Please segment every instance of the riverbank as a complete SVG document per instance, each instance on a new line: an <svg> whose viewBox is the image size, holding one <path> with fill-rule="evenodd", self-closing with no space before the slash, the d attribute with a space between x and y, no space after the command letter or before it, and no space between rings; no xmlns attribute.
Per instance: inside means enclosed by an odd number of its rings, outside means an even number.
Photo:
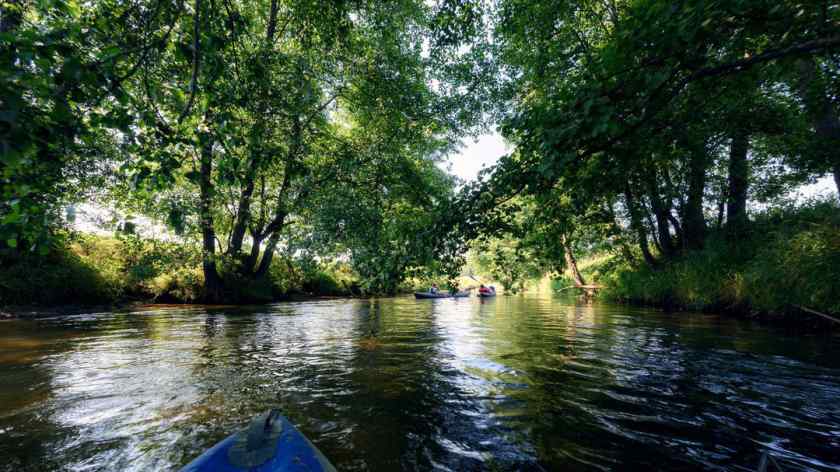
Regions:
<svg viewBox="0 0 840 472"><path fill-rule="evenodd" d="M53 305L20 305L0 306L0 320L9 319L31 319L61 316L69 316L88 313L119 312L186 308L209 309L242 309L249 306L264 306L259 304L216 304L194 303L150 303L139 301L126 301L107 304L75 304ZM342 296L295 294L274 302L303 302L336 300L358 298L352 295Z"/></svg>
<svg viewBox="0 0 840 472"><path fill-rule="evenodd" d="M95 305L73 304L48 306L34 305L22 305L0 306L0 320L13 319L26 319L43 318L57 316L68 316L82 313L111 312L140 307L143 304L135 303L113 303L115 304Z"/></svg>
<svg viewBox="0 0 840 472"><path fill-rule="evenodd" d="M0 307L7 307L6 312L27 312L32 308L74 306L94 307L101 306L111 307L134 303L199 303L202 299L203 278L200 249L193 245L127 236L108 237L81 233L70 233L59 238L47 254L6 254L0 267ZM361 293L356 277L344 263L309 263L277 257L265 278L253 280L237 276L231 267L225 272L227 296L232 303L263 303L286 300L296 297L331 296L353 296Z"/></svg>
<svg viewBox="0 0 840 472"><path fill-rule="evenodd" d="M598 296L608 301L656 306L669 311L689 310L717 312L746 317L792 321L821 319L814 311L840 319L840 225L835 205L808 207L786 212L782 210L761 215L735 237L724 230L711 231L704 249L685 253L672 259L659 258L657 265L651 266L640 261L630 262L616 255L598 254L581 261L580 268L587 281L605 286ZM826 320L819 320L820 324L838 325Z"/></svg>
<svg viewBox="0 0 840 472"><path fill-rule="evenodd" d="M47 254L19 253L0 254L0 318L51 316L101 309L105 311L146 304L203 304L203 276L200 247L192 244L157 240L128 235L105 236L75 232L61 235ZM368 290L359 275L345 262L327 260L317 261L301 258L289 258L277 255L264 278L256 279L241 276L236 272L234 263L221 258L219 265L225 288L224 301L233 305L263 304L276 302L371 296L377 294ZM410 277L397 286L397 293L410 293L428 288L433 282L445 287L445 278L434 279ZM472 280L462 277L461 284L470 284Z"/></svg>

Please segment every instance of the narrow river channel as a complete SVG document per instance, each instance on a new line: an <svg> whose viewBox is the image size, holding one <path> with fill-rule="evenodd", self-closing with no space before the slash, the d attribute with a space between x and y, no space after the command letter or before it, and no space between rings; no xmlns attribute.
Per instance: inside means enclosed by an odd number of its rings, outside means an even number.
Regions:
<svg viewBox="0 0 840 472"><path fill-rule="evenodd" d="M417 300L410 298L317 301L245 308L157 307L134 311L0 322L0 471L72 470L101 471L174 470L264 410L278 406L342 471L455 470L755 470L763 451L769 451L788 470L840 470L840 338L824 334L794 335L777 328L705 314L663 314L656 311L608 305L576 306L567 300L535 295L481 299Z"/></svg>

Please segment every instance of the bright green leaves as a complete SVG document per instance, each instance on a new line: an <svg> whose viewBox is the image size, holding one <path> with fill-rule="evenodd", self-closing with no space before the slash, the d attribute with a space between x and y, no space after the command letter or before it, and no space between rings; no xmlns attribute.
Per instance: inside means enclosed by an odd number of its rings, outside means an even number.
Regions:
<svg viewBox="0 0 840 472"><path fill-rule="evenodd" d="M164 1L153 13L133 4L114 4L108 1L95 2L82 8L76 1L46 1L42 2L4 2L3 7L3 29L0 61L7 65L0 69L0 116L4 117L0 129L0 185L2 189L0 208L0 239L13 234L17 250L32 250L47 247L52 234L64 224L62 206L79 198L86 192L100 191L105 161L114 156L114 140L133 131L134 116L127 108L130 99L121 86L151 57L155 45L143 43L155 37L155 29L173 7ZM140 24L145 34L141 37L136 36Z"/></svg>
<svg viewBox="0 0 840 472"><path fill-rule="evenodd" d="M500 160L493 172L482 176L482 184L466 186L446 210L461 217L442 216L435 227L451 244L442 245L441 252L451 257L464 249L468 240L484 234L498 234L506 223L498 206L523 195L538 199L542 208L552 208L558 193L572 198L572 203L557 210L562 219L531 229L534 234L554 235L535 246L549 249L559 236L582 227L608 229L614 241L628 241L621 228L629 206L639 207L640 231L629 237L641 243L660 228L654 246L664 242L663 252L668 252L672 239L681 240L683 228L681 221L689 208L702 219L704 209L723 205L725 190L711 198L705 177L722 182L717 170L726 159L731 133L747 126L753 137L752 165L769 184L764 164L774 160L803 170L809 164L828 171L814 144L833 142L818 133L809 140L802 124L808 124L807 108L838 94L835 87L825 87L824 77L840 77L831 61L816 60L821 68L812 72L806 88L791 60L796 48L821 57L837 45L828 23L838 20L839 9L824 10L819 2L731 1L702 1L674 2L654 0L551 2L535 0L506 0L496 4L492 49L502 64L501 131L515 147L514 153ZM791 107L791 97L798 89L805 99ZM657 220L641 211L652 213L659 207ZM685 200L690 188L693 195L691 204ZM756 188L773 187L757 181ZM686 177L693 165L693 178Z"/></svg>

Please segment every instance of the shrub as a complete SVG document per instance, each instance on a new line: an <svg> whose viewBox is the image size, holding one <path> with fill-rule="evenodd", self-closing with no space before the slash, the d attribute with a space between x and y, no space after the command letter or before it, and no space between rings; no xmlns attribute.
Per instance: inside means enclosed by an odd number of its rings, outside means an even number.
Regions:
<svg viewBox="0 0 840 472"><path fill-rule="evenodd" d="M604 298L695 309L724 308L780 313L787 311L795 304L830 313L840 313L840 217L836 203L823 201L796 207L777 208L757 216L750 229L737 241L728 240L725 233L711 234L704 250L691 252L655 270L645 265L634 267L618 258L600 265L594 265L590 270L601 275L597 280L607 287L602 294Z"/></svg>
<svg viewBox="0 0 840 472"><path fill-rule="evenodd" d="M174 268L169 272L158 275L142 285L148 290L156 302L194 302L199 300L202 296L204 279L203 272L200 266L194 266L192 267L184 267Z"/></svg>
<svg viewBox="0 0 840 472"><path fill-rule="evenodd" d="M203 280L200 248L186 244L146 239L131 235L104 237L90 234L68 233L59 238L51 251L45 255L8 253L0 256L0 301L1 305L84 303L108 303L129 299L138 299L162 302L196 302L202 298ZM225 296L230 302L247 303L260 303L278 300L293 292L303 292L322 295L347 295L359 292L356 274L345 263L322 264L312 260L297 260L277 255L266 278L256 279L242 275L233 261L220 256L219 269L224 280Z"/></svg>
<svg viewBox="0 0 840 472"><path fill-rule="evenodd" d="M840 313L840 226L829 223L817 224L796 233L781 232L768 244L760 249L745 271L744 283L752 304L759 310L778 311L789 305L801 305L816 309L833 313Z"/></svg>
<svg viewBox="0 0 840 472"><path fill-rule="evenodd" d="M92 303L112 302L122 296L122 289L112 276L103 274L86 259L71 251L64 241L60 240L47 256L33 255L5 255L0 273L0 304L7 305L36 304Z"/></svg>
<svg viewBox="0 0 840 472"><path fill-rule="evenodd" d="M340 294L341 292L338 282L328 273L322 270L318 270L311 274L303 281L302 288L303 291L311 294L332 295Z"/></svg>

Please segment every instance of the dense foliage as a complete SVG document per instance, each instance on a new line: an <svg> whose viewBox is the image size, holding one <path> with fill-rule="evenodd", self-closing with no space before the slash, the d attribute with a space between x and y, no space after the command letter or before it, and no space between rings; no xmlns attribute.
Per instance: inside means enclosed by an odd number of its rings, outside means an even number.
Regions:
<svg viewBox="0 0 840 472"><path fill-rule="evenodd" d="M762 267L763 277L789 273L796 264L813 271L815 260L827 261L833 249L799 252L810 244L832 246L833 220L821 220L824 236L814 240L809 229L795 237L769 240L753 236L763 228L755 219L757 207L776 208L795 187L829 175L840 187L840 103L837 99L840 69L840 8L833 2L696 1L676 2L651 0L555 2L511 0L485 6L493 20L492 36L475 39L489 44L503 73L495 96L502 133L516 148L479 182L464 188L447 213L467 216L440 221L441 230L450 234L440 254L457 254L475 238L518 233L518 250L557 272L567 267L578 286L588 282L577 272L574 254L612 253L632 270L650 273L642 285L665 279L680 267L702 267L711 252L773 260L782 267ZM778 276L773 288L795 285L814 295L818 290L799 277ZM840 294L838 283L820 280L830 297ZM823 297L818 305L824 309L837 309ZM780 256L782 246L801 256ZM638 297L660 303L666 296ZM702 295L712 299L719 291L709 289ZM523 222L511 213L530 214ZM758 304L779 309L784 303ZM791 212L785 217L796 226ZM704 264L711 271L722 267Z"/></svg>
<svg viewBox="0 0 840 472"><path fill-rule="evenodd" d="M476 264L510 289L522 287L521 279L570 270L575 286L590 283L576 266L577 257L608 252L628 268L658 280L711 254L738 254L789 266L817 267L833 251L834 209L796 235L762 240L757 209L778 209L791 190L829 175L840 188L840 5L830 1L723 0L437 1L190 0L46 1L5 0L0 11L1 72L0 109L0 258L48 257L66 223L66 204L91 200L168 226L172 240L200 247L202 295L207 300L239 299L239 288L278 283L276 257L309 267L348 264L363 293L393 293L408 278L445 274L455 281L471 246ZM463 137L494 121L514 150L474 181L461 186L436 165ZM829 284L820 301L834 296L837 284ZM782 256L784 247L803 257Z"/></svg>
<svg viewBox="0 0 840 472"><path fill-rule="evenodd" d="M66 225L65 206L86 200L168 226L172 238L200 246L205 300L237 299L240 286L268 279L276 253L302 260L347 260L362 279L365 292L391 292L413 270L431 262L431 250L412 243L418 230L431 221L434 204L451 196L455 182L434 164L480 116L480 105L458 86L473 80L458 69L460 42L445 7L419 2L316 2L305 0L243 2L144 0L83 4L72 1L27 2L14 0L2 3L2 89L0 251L8 264L23 254L62 251L57 236Z"/></svg>
<svg viewBox="0 0 840 472"><path fill-rule="evenodd" d="M836 267L840 256L840 221L837 217L839 208L835 203L822 202L793 209L775 209L755 215L750 230L742 234L742 241L735 247L727 239L725 233L714 233L708 238L705 250L692 252L661 267L634 266L619 258L606 257L583 269L586 276L604 283L606 296L613 299L662 305L671 308L711 309L716 311L753 312L779 314L789 312L798 316L806 315L802 307L809 307L828 313L840 313Z"/></svg>

